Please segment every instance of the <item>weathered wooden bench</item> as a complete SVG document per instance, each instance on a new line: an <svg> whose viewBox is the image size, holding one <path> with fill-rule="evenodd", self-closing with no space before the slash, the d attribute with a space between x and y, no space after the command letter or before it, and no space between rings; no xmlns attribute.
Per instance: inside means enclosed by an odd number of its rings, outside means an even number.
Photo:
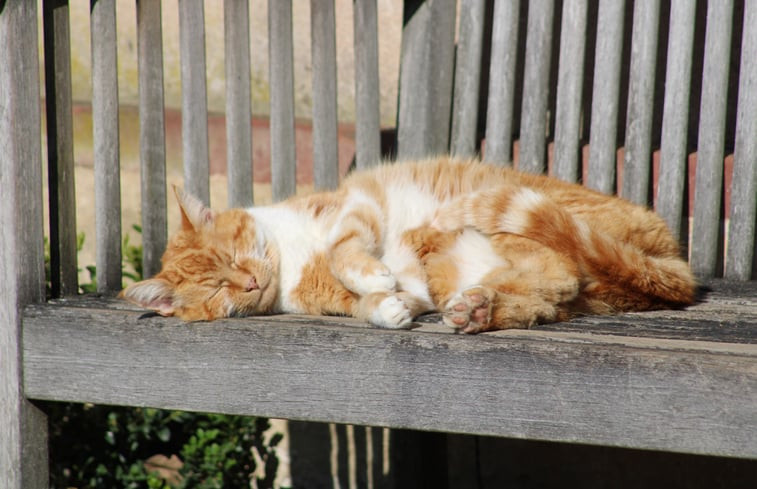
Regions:
<svg viewBox="0 0 757 489"><path fill-rule="evenodd" d="M700 303L685 310L620 315L475 336L454 335L429 322L412 331L385 331L343 318L289 316L237 319L197 325L151 316L111 297L121 286L119 155L114 1L98 0L91 6L98 297L77 297L70 69L67 2L44 0L44 58L49 202L43 202L37 2L10 0L0 3L0 482L6 488L47 487L46 420L32 400L87 402L266 416L280 418L757 459L757 293L755 247L757 177L757 5L753 2L631 2L462 0L458 23L454 0L405 1L396 145L398 159L445 152L471 156L482 148L485 161L515 161L525 171L546 172L655 207L689 249L691 264L706 286ZM137 1L144 272L157 272L167 233L160 1ZM248 2L225 1L229 205L252 204ZM208 163L203 12L202 1L180 1L185 185L191 192L208 200ZM272 183L275 200L295 192L291 2L269 1ZM312 0L314 185L329 189L337 184L334 1ZM356 165L364 168L380 160L377 1L355 1ZM49 205L53 300L45 299L43 264L43 205ZM477 456L463 438L448 437L449 459L461 464ZM160 390L150 384L155 372L161 376Z"/></svg>

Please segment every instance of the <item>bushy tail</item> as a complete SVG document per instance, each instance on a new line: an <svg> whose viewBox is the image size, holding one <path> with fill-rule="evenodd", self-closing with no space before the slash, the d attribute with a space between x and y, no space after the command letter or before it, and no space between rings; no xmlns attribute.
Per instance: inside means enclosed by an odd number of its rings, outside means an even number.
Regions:
<svg viewBox="0 0 757 489"><path fill-rule="evenodd" d="M688 264L678 256L673 238L662 225L655 231L654 240L664 241L663 245L642 249L639 245L601 231L600 227L575 216L544 194L527 187L519 187L491 194L484 201L462 203L456 212L457 218L485 233L507 232L532 239L572 259L579 267L586 280L585 295L605 303L618 311L643 310L691 304L694 300L697 286Z"/></svg>

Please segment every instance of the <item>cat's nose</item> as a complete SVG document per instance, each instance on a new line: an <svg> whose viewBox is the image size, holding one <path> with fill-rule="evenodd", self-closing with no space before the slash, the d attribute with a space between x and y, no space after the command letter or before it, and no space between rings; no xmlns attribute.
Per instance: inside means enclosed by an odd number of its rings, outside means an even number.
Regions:
<svg viewBox="0 0 757 489"><path fill-rule="evenodd" d="M249 292L253 290L259 289L259 286L254 276L250 276L250 277L246 285L246 291Z"/></svg>

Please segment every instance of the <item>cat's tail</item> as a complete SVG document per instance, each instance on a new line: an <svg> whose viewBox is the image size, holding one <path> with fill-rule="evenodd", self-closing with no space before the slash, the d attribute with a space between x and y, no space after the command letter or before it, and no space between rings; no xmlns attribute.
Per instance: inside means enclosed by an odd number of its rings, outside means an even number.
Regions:
<svg viewBox="0 0 757 489"><path fill-rule="evenodd" d="M630 240L612 236L593 223L575 216L548 196L529 187L518 187L499 192L484 206L471 206L473 202L458 207L457 218L485 233L507 232L532 239L572 259L588 279L584 291L588 296L605 303L616 310L642 310L691 304L695 298L697 285L689 266L677 253L678 247L662 223L644 248L639 246L643 239Z"/></svg>

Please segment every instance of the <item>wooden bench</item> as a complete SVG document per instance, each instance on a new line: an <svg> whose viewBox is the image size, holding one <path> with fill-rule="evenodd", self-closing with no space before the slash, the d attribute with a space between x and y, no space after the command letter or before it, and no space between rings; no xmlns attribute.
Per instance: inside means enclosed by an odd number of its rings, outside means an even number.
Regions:
<svg viewBox="0 0 757 489"><path fill-rule="evenodd" d="M411 331L385 331L343 318L289 316L233 319L198 325L151 316L111 297L122 286L115 2L99 0L91 7L93 100L97 222L98 296L77 297L70 65L67 2L44 0L44 57L49 201L43 203L37 3L9 0L0 5L0 476L4 488L47 487L46 420L33 399L155 407L641 449L757 459L757 293L755 247L757 183L757 29L755 2L624 2L463 0L457 20L454 0L405 0L396 143L398 159L445 152L473 156L482 146L485 161L516 163L525 171L546 172L655 207L687 246L693 268L706 286L700 303L688 309L597 318L475 336L452 335L431 322ZM137 1L144 272L157 272L167 233L160 1ZM225 8L229 205L252 204L248 3L226 1ZM208 158L203 9L200 0L180 2L185 187L208 200ZM275 200L295 192L292 30L291 3L269 1L272 187ZM314 185L329 189L338 183L334 1L312 0ZM377 8L375 1L354 1L357 168L373 165L380 159ZM43 205L49 205L53 300L45 299L43 263ZM476 458L450 435L447 448L452 460ZM147 380L160 372L160 390Z"/></svg>

